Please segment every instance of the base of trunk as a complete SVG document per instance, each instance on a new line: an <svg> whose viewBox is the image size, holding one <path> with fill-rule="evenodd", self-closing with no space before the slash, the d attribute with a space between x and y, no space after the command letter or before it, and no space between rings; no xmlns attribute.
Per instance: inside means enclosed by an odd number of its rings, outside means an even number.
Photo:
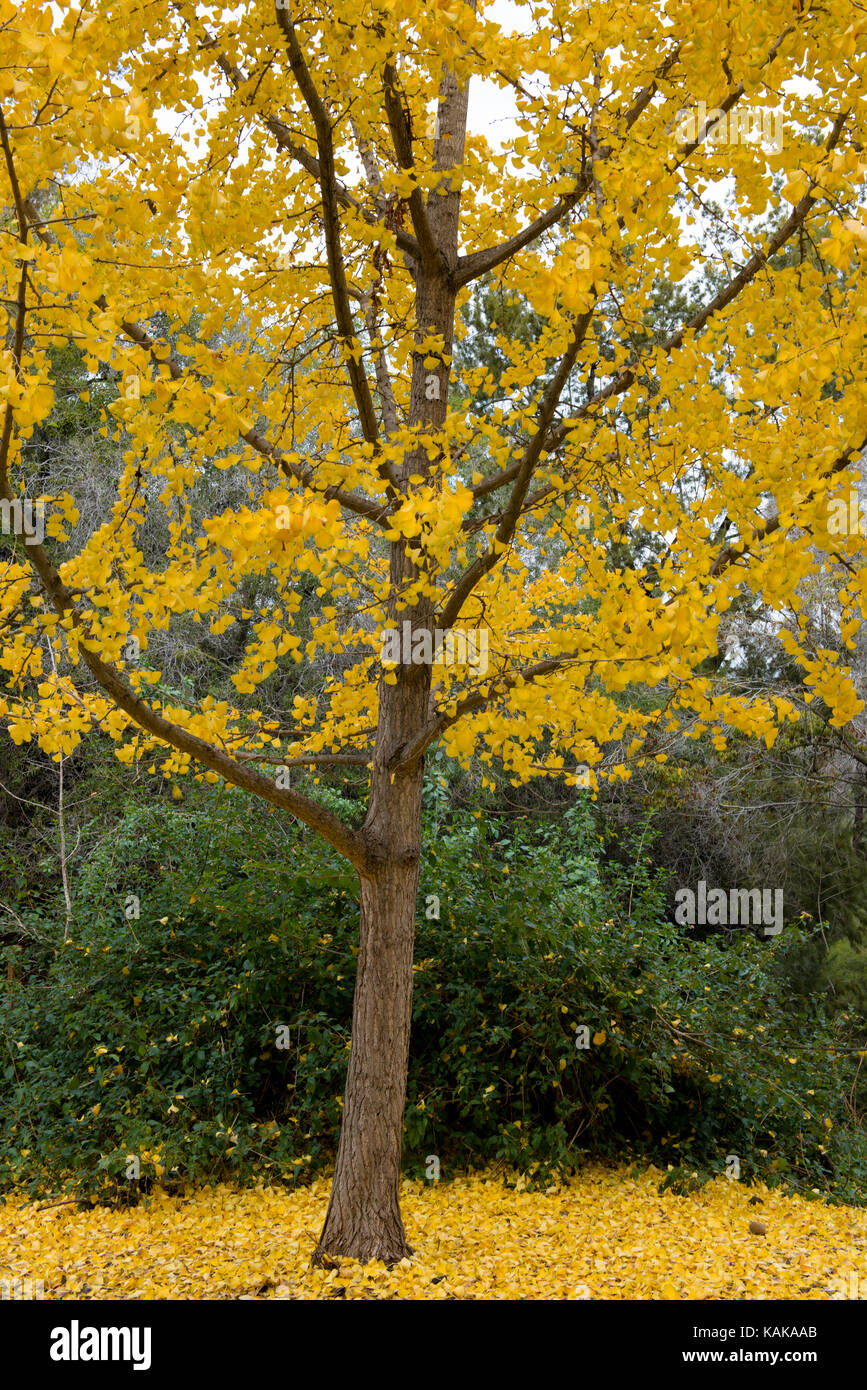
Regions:
<svg viewBox="0 0 867 1390"><path fill-rule="evenodd" d="M418 878L418 859L384 864L375 877L361 878L360 942L354 1000L351 1044L344 1099L343 1119L329 1206L314 1258L320 1265L328 1256L353 1258L363 1263L378 1259L393 1264L410 1254L399 1206L401 1156L412 1001L412 973L415 906Z"/></svg>
<svg viewBox="0 0 867 1390"><path fill-rule="evenodd" d="M401 1219L399 1214L386 1221L374 1220L369 1224L356 1222L349 1228L341 1231L337 1223L330 1218L312 1258L312 1267L329 1268L333 1260L341 1257L357 1259L362 1265L378 1260L390 1265L414 1254L412 1248L408 1243Z"/></svg>

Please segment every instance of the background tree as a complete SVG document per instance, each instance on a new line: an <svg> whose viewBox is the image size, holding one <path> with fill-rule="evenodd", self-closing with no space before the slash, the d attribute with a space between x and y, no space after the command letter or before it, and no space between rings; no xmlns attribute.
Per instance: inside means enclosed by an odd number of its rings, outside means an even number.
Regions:
<svg viewBox="0 0 867 1390"><path fill-rule="evenodd" d="M863 180L863 18L842 0L815 8L786 3L537 5L517 36L465 3L419 11L404 0L359 15L354 4L291 10L254 2L215 26L195 2L45 7L3 1L0 124L10 222L0 251L7 314L0 490L17 539L0 572L4 720L15 743L33 739L56 761L96 727L115 741L120 760L237 785L320 833L360 876L360 940L343 1125L322 1251L395 1260L407 1250L398 1202L425 754L437 743L459 762L500 760L509 778L624 779L647 759L663 760L684 719L719 750L733 731L772 740L797 708L762 691L714 688L707 674L726 614L744 591L798 609L798 585L840 563L841 649L815 648L801 620L775 634L840 730L862 707L847 664L864 594L857 535L829 531L828 498L847 492L866 433L858 260L867 232L858 217ZM107 365L124 383L120 399L100 407L105 435L126 434L111 518L73 545L89 463L49 505L45 543L34 543L11 504L26 490L26 444L53 408L52 352L72 339L95 380ZM460 303L483 276L533 309L533 334L501 335L497 394L462 406L481 382L451 378ZM217 638L241 622L232 703L191 688L160 691L159 633L190 620ZM512 87L518 111L515 137L497 151L466 125L472 75ZM272 718L258 692L287 654L302 663L335 658L326 689ZM292 779L317 766L356 766L370 772L366 811L357 825ZM485 629L491 666L431 665L431 630ZM720 286L674 326L654 314L661 273L686 295L701 263ZM783 107L783 148L723 140L736 110ZM717 237L705 194L722 176L734 180L726 238ZM206 516L201 483L216 469L232 475L233 502ZM408 624L414 660L384 661L380 636ZM712 123L678 144L677 113L704 101ZM161 553L144 550L145 518L155 504L168 516ZM322 611L304 609L312 575ZM819 234L820 264L806 253Z"/></svg>

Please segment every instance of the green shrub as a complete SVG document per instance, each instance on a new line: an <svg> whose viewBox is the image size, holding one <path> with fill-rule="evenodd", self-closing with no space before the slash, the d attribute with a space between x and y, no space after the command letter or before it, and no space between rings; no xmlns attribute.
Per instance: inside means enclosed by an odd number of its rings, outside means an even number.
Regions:
<svg viewBox="0 0 867 1390"><path fill-rule="evenodd" d="M735 1155L742 1175L859 1201L867 1175L867 1147L850 1114L857 1069L855 1019L828 1016L822 999L799 1001L785 981L784 962L807 938L800 925L769 941L741 931L696 942L664 918L664 888L641 841L602 842L585 807L578 805L557 821L505 820L449 810L435 784L428 793L428 822L418 911L412 1051L405 1135L405 1168L420 1177L435 1154L445 1176L456 1168L501 1161L542 1182L579 1165L585 1156L644 1159L671 1166L671 1182L722 1171ZM4 1056L0 1143L3 1184L130 1196L154 1179L201 1183L230 1178L301 1182L334 1157L349 1042L357 939L357 884L341 861L283 817L230 791L208 792L189 806L136 808L90 858L74 883L74 938L58 948L59 928L41 917L29 921L42 952L7 991L0 1017Z"/></svg>

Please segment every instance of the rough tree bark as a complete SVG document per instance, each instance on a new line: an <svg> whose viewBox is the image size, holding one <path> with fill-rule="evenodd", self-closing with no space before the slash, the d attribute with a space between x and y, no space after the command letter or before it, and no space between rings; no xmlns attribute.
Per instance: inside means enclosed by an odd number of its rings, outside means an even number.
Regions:
<svg viewBox="0 0 867 1390"><path fill-rule="evenodd" d="M359 954L353 1008L352 1037L339 1149L329 1206L317 1256L346 1255L357 1259L395 1261L409 1253L398 1197L411 1020L415 915L420 866L422 763L409 775L392 778L384 757L375 769L370 809L363 832L370 853L371 870L361 874ZM408 667L396 686L384 686L380 725L393 750L404 742L400 728L412 729L418 710L426 707L430 668Z"/></svg>

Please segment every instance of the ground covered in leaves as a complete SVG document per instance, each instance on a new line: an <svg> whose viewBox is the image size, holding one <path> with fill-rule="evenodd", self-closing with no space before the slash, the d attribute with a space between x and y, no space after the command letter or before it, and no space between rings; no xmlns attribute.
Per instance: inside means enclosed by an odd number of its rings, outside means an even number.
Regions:
<svg viewBox="0 0 867 1390"><path fill-rule="evenodd" d="M829 1299L867 1295L867 1210L836 1206L721 1179L685 1196L659 1191L660 1171L633 1177L624 1172L591 1167L564 1186L536 1192L519 1191L500 1176L479 1174L434 1185L406 1182L401 1193L404 1218L414 1256L391 1269L340 1260L338 1269L312 1270L309 1262L327 1207L328 1181L320 1180L301 1190L213 1188L181 1197L153 1194L133 1208L110 1210L8 1198L0 1208L0 1280L44 1280L44 1298L235 1299L239 1298L510 1299Z"/></svg>

